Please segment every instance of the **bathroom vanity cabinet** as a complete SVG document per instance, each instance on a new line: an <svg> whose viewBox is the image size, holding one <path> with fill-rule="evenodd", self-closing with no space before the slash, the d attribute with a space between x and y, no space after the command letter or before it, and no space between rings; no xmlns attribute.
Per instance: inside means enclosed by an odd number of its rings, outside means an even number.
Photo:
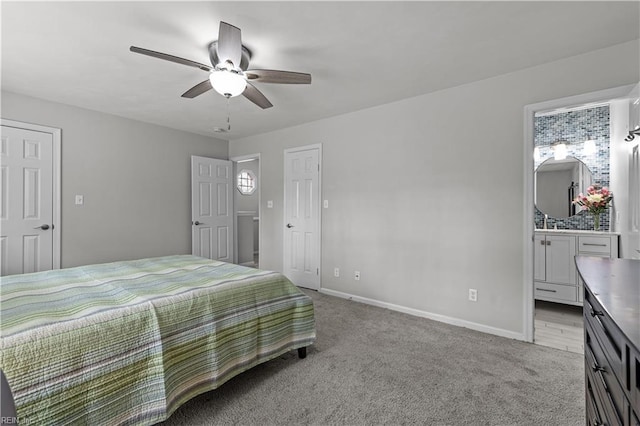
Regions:
<svg viewBox="0 0 640 426"><path fill-rule="evenodd" d="M583 302L583 287L580 282L574 260L576 255L594 256L612 258L617 258L619 249L618 234L614 233L604 232L565 230L536 230L534 237L534 299L581 306Z"/></svg>

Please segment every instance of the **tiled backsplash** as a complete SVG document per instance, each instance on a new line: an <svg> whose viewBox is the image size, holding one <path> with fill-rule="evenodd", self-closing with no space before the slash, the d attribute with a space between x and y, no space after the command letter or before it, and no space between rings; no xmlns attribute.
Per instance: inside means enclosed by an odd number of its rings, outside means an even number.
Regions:
<svg viewBox="0 0 640 426"><path fill-rule="evenodd" d="M535 169L548 158L553 158L551 144L560 140L565 141L567 145L568 156L574 157L582 161L590 170L593 176L593 182L605 186L609 186L610 162L609 148L610 144L610 134L609 105L536 117L534 121L535 136L534 142L540 153L540 160L534 160ZM547 228L569 229L586 230L593 230L593 218L591 214L583 211L569 218L560 218L548 217ZM596 153L591 155L582 154L584 143L588 138L596 141ZM600 216L600 229L604 231L609 230L609 210ZM543 227L544 214L535 207L535 224L538 229Z"/></svg>

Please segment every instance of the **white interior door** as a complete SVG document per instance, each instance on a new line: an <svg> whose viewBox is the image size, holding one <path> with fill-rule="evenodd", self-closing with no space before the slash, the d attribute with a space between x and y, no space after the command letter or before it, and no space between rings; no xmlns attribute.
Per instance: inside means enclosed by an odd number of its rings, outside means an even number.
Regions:
<svg viewBox="0 0 640 426"><path fill-rule="evenodd" d="M192 156L191 161L192 183L192 254L203 257L233 263L233 201L232 191L233 185L232 162L224 160L196 156Z"/></svg>
<svg viewBox="0 0 640 426"><path fill-rule="evenodd" d="M53 269L54 265L53 256L54 175L53 164L53 134L2 125L0 149L1 166L0 185L0 275L6 275L35 272Z"/></svg>
<svg viewBox="0 0 640 426"><path fill-rule="evenodd" d="M285 150L285 183L284 206L285 210L284 251L284 274L296 285L313 289L320 289L320 185L320 146Z"/></svg>

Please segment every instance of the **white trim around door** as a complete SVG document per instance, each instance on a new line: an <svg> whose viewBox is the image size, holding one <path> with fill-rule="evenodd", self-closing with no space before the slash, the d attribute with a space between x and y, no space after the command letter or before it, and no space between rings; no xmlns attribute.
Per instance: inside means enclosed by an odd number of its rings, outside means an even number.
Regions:
<svg viewBox="0 0 640 426"><path fill-rule="evenodd" d="M52 167L53 185L52 234L52 269L61 269L61 172L61 129L36 124L28 123L2 118L0 121L0 125L10 127L51 134L53 143L53 150Z"/></svg>
<svg viewBox="0 0 640 426"><path fill-rule="evenodd" d="M603 102L626 96L632 90L635 85L628 85L594 92L527 105L524 108L524 154L523 158L524 188L524 225L523 232L524 236L523 259L524 272L523 277L523 336L525 341L533 343L534 332L533 257L534 219L533 185L534 173L533 151L534 147L534 118L536 113L548 111L559 108L576 106L586 104Z"/></svg>

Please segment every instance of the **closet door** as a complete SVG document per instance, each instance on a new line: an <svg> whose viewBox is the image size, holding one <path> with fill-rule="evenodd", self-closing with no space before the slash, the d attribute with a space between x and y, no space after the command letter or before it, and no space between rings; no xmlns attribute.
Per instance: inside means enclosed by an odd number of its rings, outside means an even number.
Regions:
<svg viewBox="0 0 640 426"><path fill-rule="evenodd" d="M285 150L284 161L285 165L284 176L285 180L284 201L285 218L284 233L284 273L295 285L316 290L320 288L320 157L320 147L303 147Z"/></svg>
<svg viewBox="0 0 640 426"><path fill-rule="evenodd" d="M28 273L53 269L54 265L53 255L54 251L53 242L54 185L53 156L53 134L2 125L0 149L1 168L0 181L0 218L1 222L0 251L0 267L1 275Z"/></svg>

